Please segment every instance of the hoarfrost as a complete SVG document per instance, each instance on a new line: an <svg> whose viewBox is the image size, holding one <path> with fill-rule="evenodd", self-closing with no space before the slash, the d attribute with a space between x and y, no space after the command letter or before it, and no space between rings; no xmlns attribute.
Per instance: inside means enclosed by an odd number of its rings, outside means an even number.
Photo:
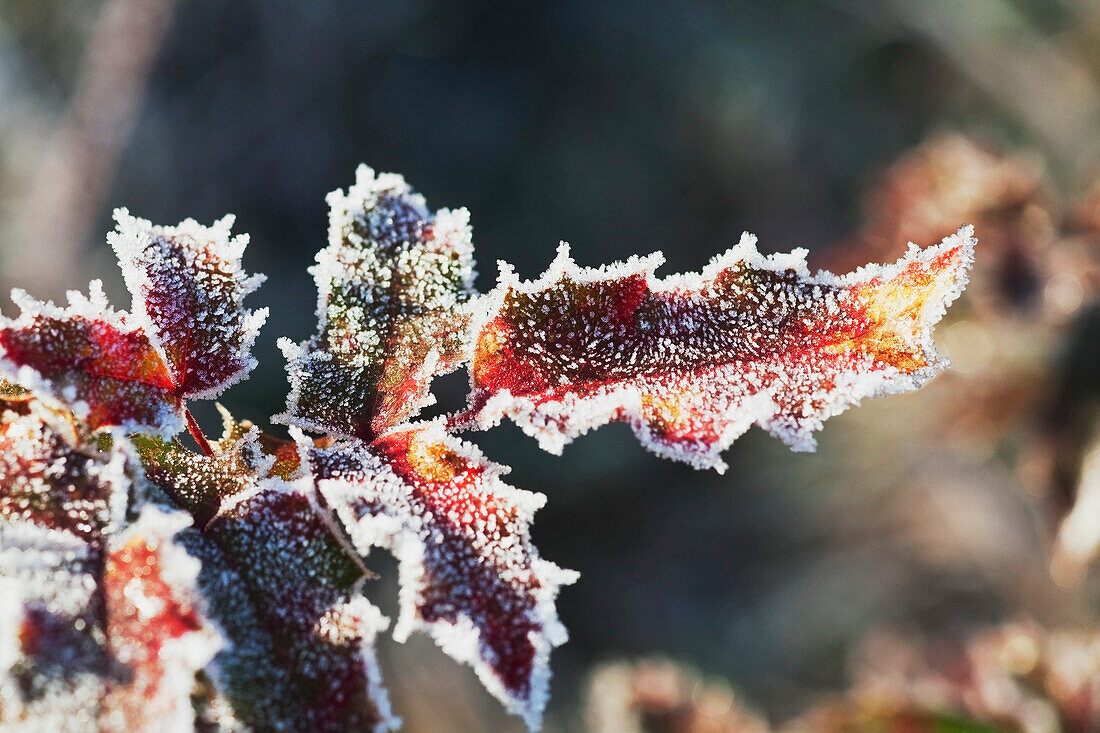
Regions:
<svg viewBox="0 0 1100 733"><path fill-rule="evenodd" d="M663 258L658 254L596 269L576 267L564 243L549 270L535 282L521 283L510 268L502 268L499 284L476 321L470 411L454 421L456 426L488 428L506 416L555 454L576 436L613 420L628 421L643 444L655 453L703 468L726 469L719 454L754 423L761 426L797 450L812 450L823 421L866 397L915 389L945 366L932 343L932 328L965 285L975 243L972 228L966 227L940 244L923 250L913 246L894 266L869 265L842 277L826 272L809 275L803 249L782 255L760 255L750 234L699 272L658 280L653 273Z"/></svg>
<svg viewBox="0 0 1100 733"><path fill-rule="evenodd" d="M269 311L265 308L251 312L243 307L243 299L258 288L266 276L245 274L241 261L249 236L229 236L234 217L230 214L207 228L188 218L175 227L155 226L148 221L131 216L125 208L114 211L118 229L108 235L133 298L132 313L169 369L178 395L193 398L214 398L229 386L243 380L257 363L250 350Z"/></svg>
<svg viewBox="0 0 1100 733"><path fill-rule="evenodd" d="M289 481L267 473L274 463L263 454L255 428L234 439L235 427L218 443L216 456L198 456L173 443L147 438L136 441L147 477L169 502L194 514L199 524L180 533L179 540L203 565L198 582L210 612L227 642L208 669L216 688L244 724L263 730L393 730L397 725L384 690L373 647L375 635L389 623L358 591L365 571L335 533L327 512L318 505L312 483L307 477Z"/></svg>
<svg viewBox="0 0 1100 733"><path fill-rule="evenodd" d="M392 431L367 446L353 441L321 450L304 441L301 447L315 477L320 494L344 524L357 550L365 556L373 546L388 549L398 558L400 570L400 614L393 635L403 642L413 630L425 630L448 655L473 667L486 688L533 729L539 728L548 693L550 651L568 638L553 606L560 586L574 582L578 575L542 559L528 537L533 513L544 504L545 496L510 487L499 478L507 470L487 461L476 448L448 435L439 420L424 426Z"/></svg>
<svg viewBox="0 0 1100 733"><path fill-rule="evenodd" d="M376 176L372 169L361 165L347 194L339 190L329 193L330 216L329 245L317 255L317 264L310 268L318 287L318 334L300 346L286 339L279 341L286 358L291 387L286 411L272 420L298 427L368 440L409 418L433 401L429 389L432 377L458 369L465 359L468 302L473 295L474 264L469 214L465 209L430 212L422 196L413 192L400 175L384 173Z"/></svg>
<svg viewBox="0 0 1100 733"><path fill-rule="evenodd" d="M117 731L152 727L171 732L193 730L191 698L196 671L206 665L220 645L220 639L204 619L195 585L199 564L171 541L178 530L191 524L191 517L147 507L125 531L116 532L123 520L128 484L125 453L116 449L102 456L79 448L32 411L27 415L5 414L0 433L0 567L8 597L3 614L4 653L0 673L0 725L9 730Z"/></svg>
<svg viewBox="0 0 1100 733"><path fill-rule="evenodd" d="M64 308L34 299L21 290L13 290L12 298L22 312L16 320L0 316L0 375L34 392L36 396L72 410L93 428L119 426L130 431L148 431L174 434L183 428L182 413L172 380L163 362L132 317L109 307L99 281L91 281L88 297L76 291L68 292L68 306Z"/></svg>

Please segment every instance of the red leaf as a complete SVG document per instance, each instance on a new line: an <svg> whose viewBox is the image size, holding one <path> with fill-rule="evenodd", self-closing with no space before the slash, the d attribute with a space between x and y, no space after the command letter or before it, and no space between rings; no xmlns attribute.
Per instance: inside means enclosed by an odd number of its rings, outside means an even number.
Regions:
<svg viewBox="0 0 1100 733"><path fill-rule="evenodd" d="M125 669L125 674L108 684L99 712L100 731L160 730L181 732L194 730L195 717L191 699L197 671L205 667L223 643L205 616L197 587L200 564L173 540L177 532L191 525L191 518L180 512L168 514L147 505L136 522L112 540L104 568L103 595L106 611L106 634L111 658Z"/></svg>
<svg viewBox="0 0 1100 733"><path fill-rule="evenodd" d="M62 308L35 300L22 291L13 291L13 298L21 310L20 318L12 320L0 316L0 372L42 398L50 397L71 409L93 429L119 425L135 430L151 428L169 433L179 432L183 424L179 399L167 368L142 331L127 314L114 311L107 303L99 281L92 281L89 298L70 290L68 308Z"/></svg>
<svg viewBox="0 0 1100 733"><path fill-rule="evenodd" d="M808 274L803 251L765 257L758 253L750 236L708 265L702 273L655 279L660 254L601 269L577 268L564 245L550 269L539 280L523 284L506 268L478 331L472 374L471 413L465 419L483 429L508 416L549 451L557 452L575 436L613 420L627 420L650 451L704 468L725 469L719 453L755 422L800 451L814 449L813 435L825 420L865 397L915 389L945 366L932 345L931 329L964 286L975 242L968 227L941 244L924 250L913 249L894 266L871 265L844 276Z"/></svg>
<svg viewBox="0 0 1100 733"><path fill-rule="evenodd" d="M268 312L266 308L250 312L243 307L243 299L262 284L264 275L246 276L240 263L248 240L247 235L229 236L234 217L228 216L206 228L189 218L175 227L154 226L148 221L130 216L124 208L116 210L117 230L107 236L117 256L133 300L132 313L167 366L176 395L191 398L211 398L247 376L256 363L249 351Z"/></svg>
<svg viewBox="0 0 1100 733"><path fill-rule="evenodd" d="M573 582L577 576L541 559L527 532L533 513L542 505L546 497L507 486L499 477L506 470L485 460L476 448L447 435L439 422L423 427L390 432L367 447L357 441L322 450L306 446L321 495L342 520L358 550L365 555L375 546L391 550L400 562L401 610L394 636L401 642L415 629L424 629L452 658L472 665L487 688L534 729L538 729L549 686L549 652L566 640L566 632L557 618L553 603L561 585Z"/></svg>
<svg viewBox="0 0 1100 733"><path fill-rule="evenodd" d="M319 333L301 346L281 339L292 389L286 411L273 420L327 433L369 439L409 418L433 400L428 391L433 376L456 370L466 359L467 300L473 295L473 251L467 210L430 212L421 195L414 193L400 175L380 174L360 165L355 183L346 194L338 190L329 195L330 213L329 246L317 255L317 263L311 270L318 288Z"/></svg>
<svg viewBox="0 0 1100 733"><path fill-rule="evenodd" d="M115 312L108 304L98 281L92 283L89 297L70 291L68 309L34 300L18 289L12 294L22 313L16 321L0 317L0 373L41 396L53 398L85 420L92 429L115 426L172 435L184 426L183 398L210 398L244 377L256 363L249 350L268 311L246 311L242 300L262 282L263 276L245 276L240 264L247 237L229 237L230 216L207 229L188 219L177 227L156 227L121 210L116 212L118 231L109 235L133 298L134 313Z"/></svg>

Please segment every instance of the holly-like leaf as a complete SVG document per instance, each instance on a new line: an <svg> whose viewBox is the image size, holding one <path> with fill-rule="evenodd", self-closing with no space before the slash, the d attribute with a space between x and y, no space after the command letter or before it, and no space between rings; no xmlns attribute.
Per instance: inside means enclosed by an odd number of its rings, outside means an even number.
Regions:
<svg viewBox="0 0 1100 733"><path fill-rule="evenodd" d="M167 514L149 506L127 530L115 534L126 499L125 455L117 449L101 457L81 448L33 411L26 415L6 414L0 430L0 596L0 726L5 729L66 731L193 730L194 722L191 700L196 671L209 662L221 640L203 618L195 587L199 564L171 542L174 534L192 520L182 513Z"/></svg>
<svg viewBox="0 0 1100 733"><path fill-rule="evenodd" d="M117 230L108 235L133 298L132 314L167 366L176 395L192 398L212 398L247 375L257 362L249 351L269 311L265 308L249 312L242 301L266 279L264 275L245 275L241 262L248 235L230 236L234 216L229 215L207 228L188 218L176 227L154 226L149 221L130 216L124 208L115 211Z"/></svg>
<svg viewBox="0 0 1100 733"><path fill-rule="evenodd" d="M401 642L414 630L423 629L454 659L472 665L487 688L533 729L538 729L548 693L550 651L568 638L553 606L560 586L574 581L578 576L540 558L528 535L532 515L546 501L544 496L510 487L499 478L505 469L487 461L476 448L446 434L439 421L429 425L390 432L368 445L353 441L322 449L304 445L320 493L344 524L357 549L365 555L375 546L389 549L400 563L400 613L394 636Z"/></svg>
<svg viewBox="0 0 1100 733"><path fill-rule="evenodd" d="M362 165L346 195L340 189L329 194L330 216L329 245L317 255L317 264L311 268L318 290L319 333L301 346L282 339L291 386L286 412L273 418L288 425L368 440L407 419L432 400L428 391L432 377L452 371L465 361L468 312L466 305L473 293L473 256L469 214L465 209L430 212L422 196L413 192L400 175L376 173Z"/></svg>
<svg viewBox="0 0 1100 733"><path fill-rule="evenodd" d="M479 325L472 368L471 410L464 420L484 429L506 416L555 454L577 435L613 420L628 421L644 445L654 452L702 468L725 469L719 453L755 422L798 450L812 450L823 421L865 397L915 389L945 366L932 344L932 328L964 286L976 243L968 226L938 245L922 250L914 247L893 266L869 265L847 275L809 274L802 249L786 255L761 256L749 234L735 247L715 259L700 273L656 279L653 273L662 260L659 254L600 269L577 268L564 245L549 270L535 282L521 283L508 268L502 271L498 288L487 299L490 308Z"/></svg>
<svg viewBox="0 0 1100 733"><path fill-rule="evenodd" d="M200 456L155 438L137 438L136 444L148 478L174 504L196 515L197 525L180 533L179 542L203 564L198 584L228 643L209 667L210 678L243 724L256 730L383 731L396 727L381 681L373 649L374 636L388 621L357 591L364 572L342 544L313 498L315 492L309 478L290 481L263 475L276 458L263 456L255 430L237 442L223 440L215 457Z"/></svg>
<svg viewBox="0 0 1100 733"><path fill-rule="evenodd" d="M114 311L108 304L99 281L92 281L89 296L70 290L66 309L35 300L19 289L11 295L22 312L17 319L0 318L0 372L40 398L50 398L70 409L93 429L119 425L129 429L153 428L168 433L178 432L183 426L180 401L167 368L141 328L127 314Z"/></svg>
<svg viewBox="0 0 1100 733"><path fill-rule="evenodd" d="M22 314L15 320L0 317L0 375L73 411L93 429L120 425L127 430L174 434L184 427L185 398L209 398L246 376L255 363L249 352L267 310L247 311L242 299L257 288L264 277L244 275L240 260L248 238L228 236L232 217L227 217L208 229L188 219L177 227L157 227L118 210L118 231L109 235L133 298L133 313L112 310L98 280L91 283L89 296L70 291L66 309L38 301L17 289L12 295Z"/></svg>

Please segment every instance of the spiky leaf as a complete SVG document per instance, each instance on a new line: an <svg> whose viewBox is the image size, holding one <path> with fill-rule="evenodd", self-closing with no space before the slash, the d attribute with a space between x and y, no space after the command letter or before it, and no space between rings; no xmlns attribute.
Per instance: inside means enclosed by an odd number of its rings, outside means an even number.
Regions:
<svg viewBox="0 0 1100 733"><path fill-rule="evenodd" d="M510 487L499 478L506 469L488 462L475 447L447 435L438 421L428 426L391 431L368 446L354 441L325 449L307 448L311 468L321 494L343 522L357 548L365 555L373 546L389 549L400 563L400 614L394 636L403 641L413 630L424 629L454 659L472 665L487 688L534 729L538 728L548 692L550 651L568 637L553 608L560 585L575 581L576 575L540 558L528 535L532 515L546 501L544 496Z"/></svg>
<svg viewBox="0 0 1100 733"><path fill-rule="evenodd" d="M206 228L189 218L175 227L155 226L148 221L130 216L125 209L116 210L117 230L108 235L133 298L131 313L167 366L177 395L193 398L214 397L228 386L245 378L256 362L249 351L268 312L266 308L249 312L242 301L264 281L264 275L245 275L241 262L248 235L229 236L234 217L228 216Z"/></svg>
<svg viewBox="0 0 1100 733"><path fill-rule="evenodd" d="M89 296L70 290L66 309L38 301L19 290L13 291L13 299L22 312L17 319L0 318L0 373L42 398L49 398L72 410L92 428L120 425L132 429L152 429L169 433L179 432L183 425L180 400L168 369L141 328L127 314L114 311L107 302L99 281L92 281Z"/></svg>
<svg viewBox="0 0 1100 733"><path fill-rule="evenodd" d="M936 245L923 250L914 247L893 266L869 265L843 277L824 272L810 276L801 249L786 255L761 256L751 236L710 263L701 273L655 279L660 254L601 269L577 268L564 245L550 269L537 281L522 283L506 268L478 330L472 373L471 422L485 428L507 416L554 453L576 436L615 419L627 421L650 450L697 466L725 469L719 453L755 422L800 451L811 449L823 421L868 396L914 389L945 366L932 344L932 327L964 286L975 243L970 227Z"/></svg>
<svg viewBox="0 0 1100 733"><path fill-rule="evenodd" d="M245 376L255 364L249 350L268 311L247 311L241 301L262 282L263 276L246 276L240 266L247 237L229 238L230 216L207 229L188 219L177 227L158 227L118 210L118 231L109 235L133 298L133 313L114 311L108 304L99 281L92 281L89 296L71 291L66 309L36 300L17 289L12 296L22 313L16 320L0 317L0 375L41 396L50 398L82 417L91 428L118 426L131 430L172 435L184 427L184 398L210 398Z"/></svg>
<svg viewBox="0 0 1100 733"><path fill-rule="evenodd" d="M274 419L289 425L368 440L413 415L432 400L427 388L434 376L452 371L464 361L467 312L465 305L473 292L473 255L469 215L465 209L430 212L422 196L413 192L400 175L375 173L361 165L355 183L346 194L338 190L329 195L330 213L329 245L317 255L317 264L311 268L319 292L317 336L299 346L285 339L279 343L287 357L291 391L286 412Z"/></svg>

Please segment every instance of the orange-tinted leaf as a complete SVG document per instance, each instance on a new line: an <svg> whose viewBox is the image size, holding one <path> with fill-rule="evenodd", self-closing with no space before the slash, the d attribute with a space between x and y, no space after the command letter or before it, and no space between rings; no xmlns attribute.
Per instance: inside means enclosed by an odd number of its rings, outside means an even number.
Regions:
<svg viewBox="0 0 1100 733"><path fill-rule="evenodd" d="M474 447L447 435L438 422L425 427L389 432L368 446L354 442L326 449L306 448L320 493L341 519L358 550L366 555L375 545L392 551L400 562L401 608L394 636L402 641L415 629L427 631L450 656L473 667L487 688L534 729L538 729L548 693L550 650L566 641L566 631L557 618L554 602L561 585L573 582L577 575L541 559L528 534L532 516L546 497L510 487L499 478L505 469L487 461Z"/></svg>
<svg viewBox="0 0 1100 733"><path fill-rule="evenodd" d="M473 293L473 251L467 210L429 212L422 195L414 193L399 174L376 174L361 165L355 183L346 194L338 190L329 195L330 213L329 245L317 255L317 264L311 268L319 291L317 335L300 346L282 339L292 389L286 412L273 418L283 423L334 434L368 439L407 419L432 401L428 390L432 377L455 370L465 360L467 312L465 305Z"/></svg>
<svg viewBox="0 0 1100 733"><path fill-rule="evenodd" d="M628 421L649 450L697 466L725 470L719 454L754 422L800 451L814 448L813 433L829 418L865 397L914 389L945 366L933 347L931 329L965 284L975 242L968 227L938 245L922 250L914 248L893 266L871 265L844 276L808 273L803 251L765 257L759 254L750 235L697 274L655 279L659 254L600 269L577 268L564 245L552 267L538 281L523 283L505 269L478 331L472 371L471 422L485 428L507 416L554 453L576 436L615 419Z"/></svg>

